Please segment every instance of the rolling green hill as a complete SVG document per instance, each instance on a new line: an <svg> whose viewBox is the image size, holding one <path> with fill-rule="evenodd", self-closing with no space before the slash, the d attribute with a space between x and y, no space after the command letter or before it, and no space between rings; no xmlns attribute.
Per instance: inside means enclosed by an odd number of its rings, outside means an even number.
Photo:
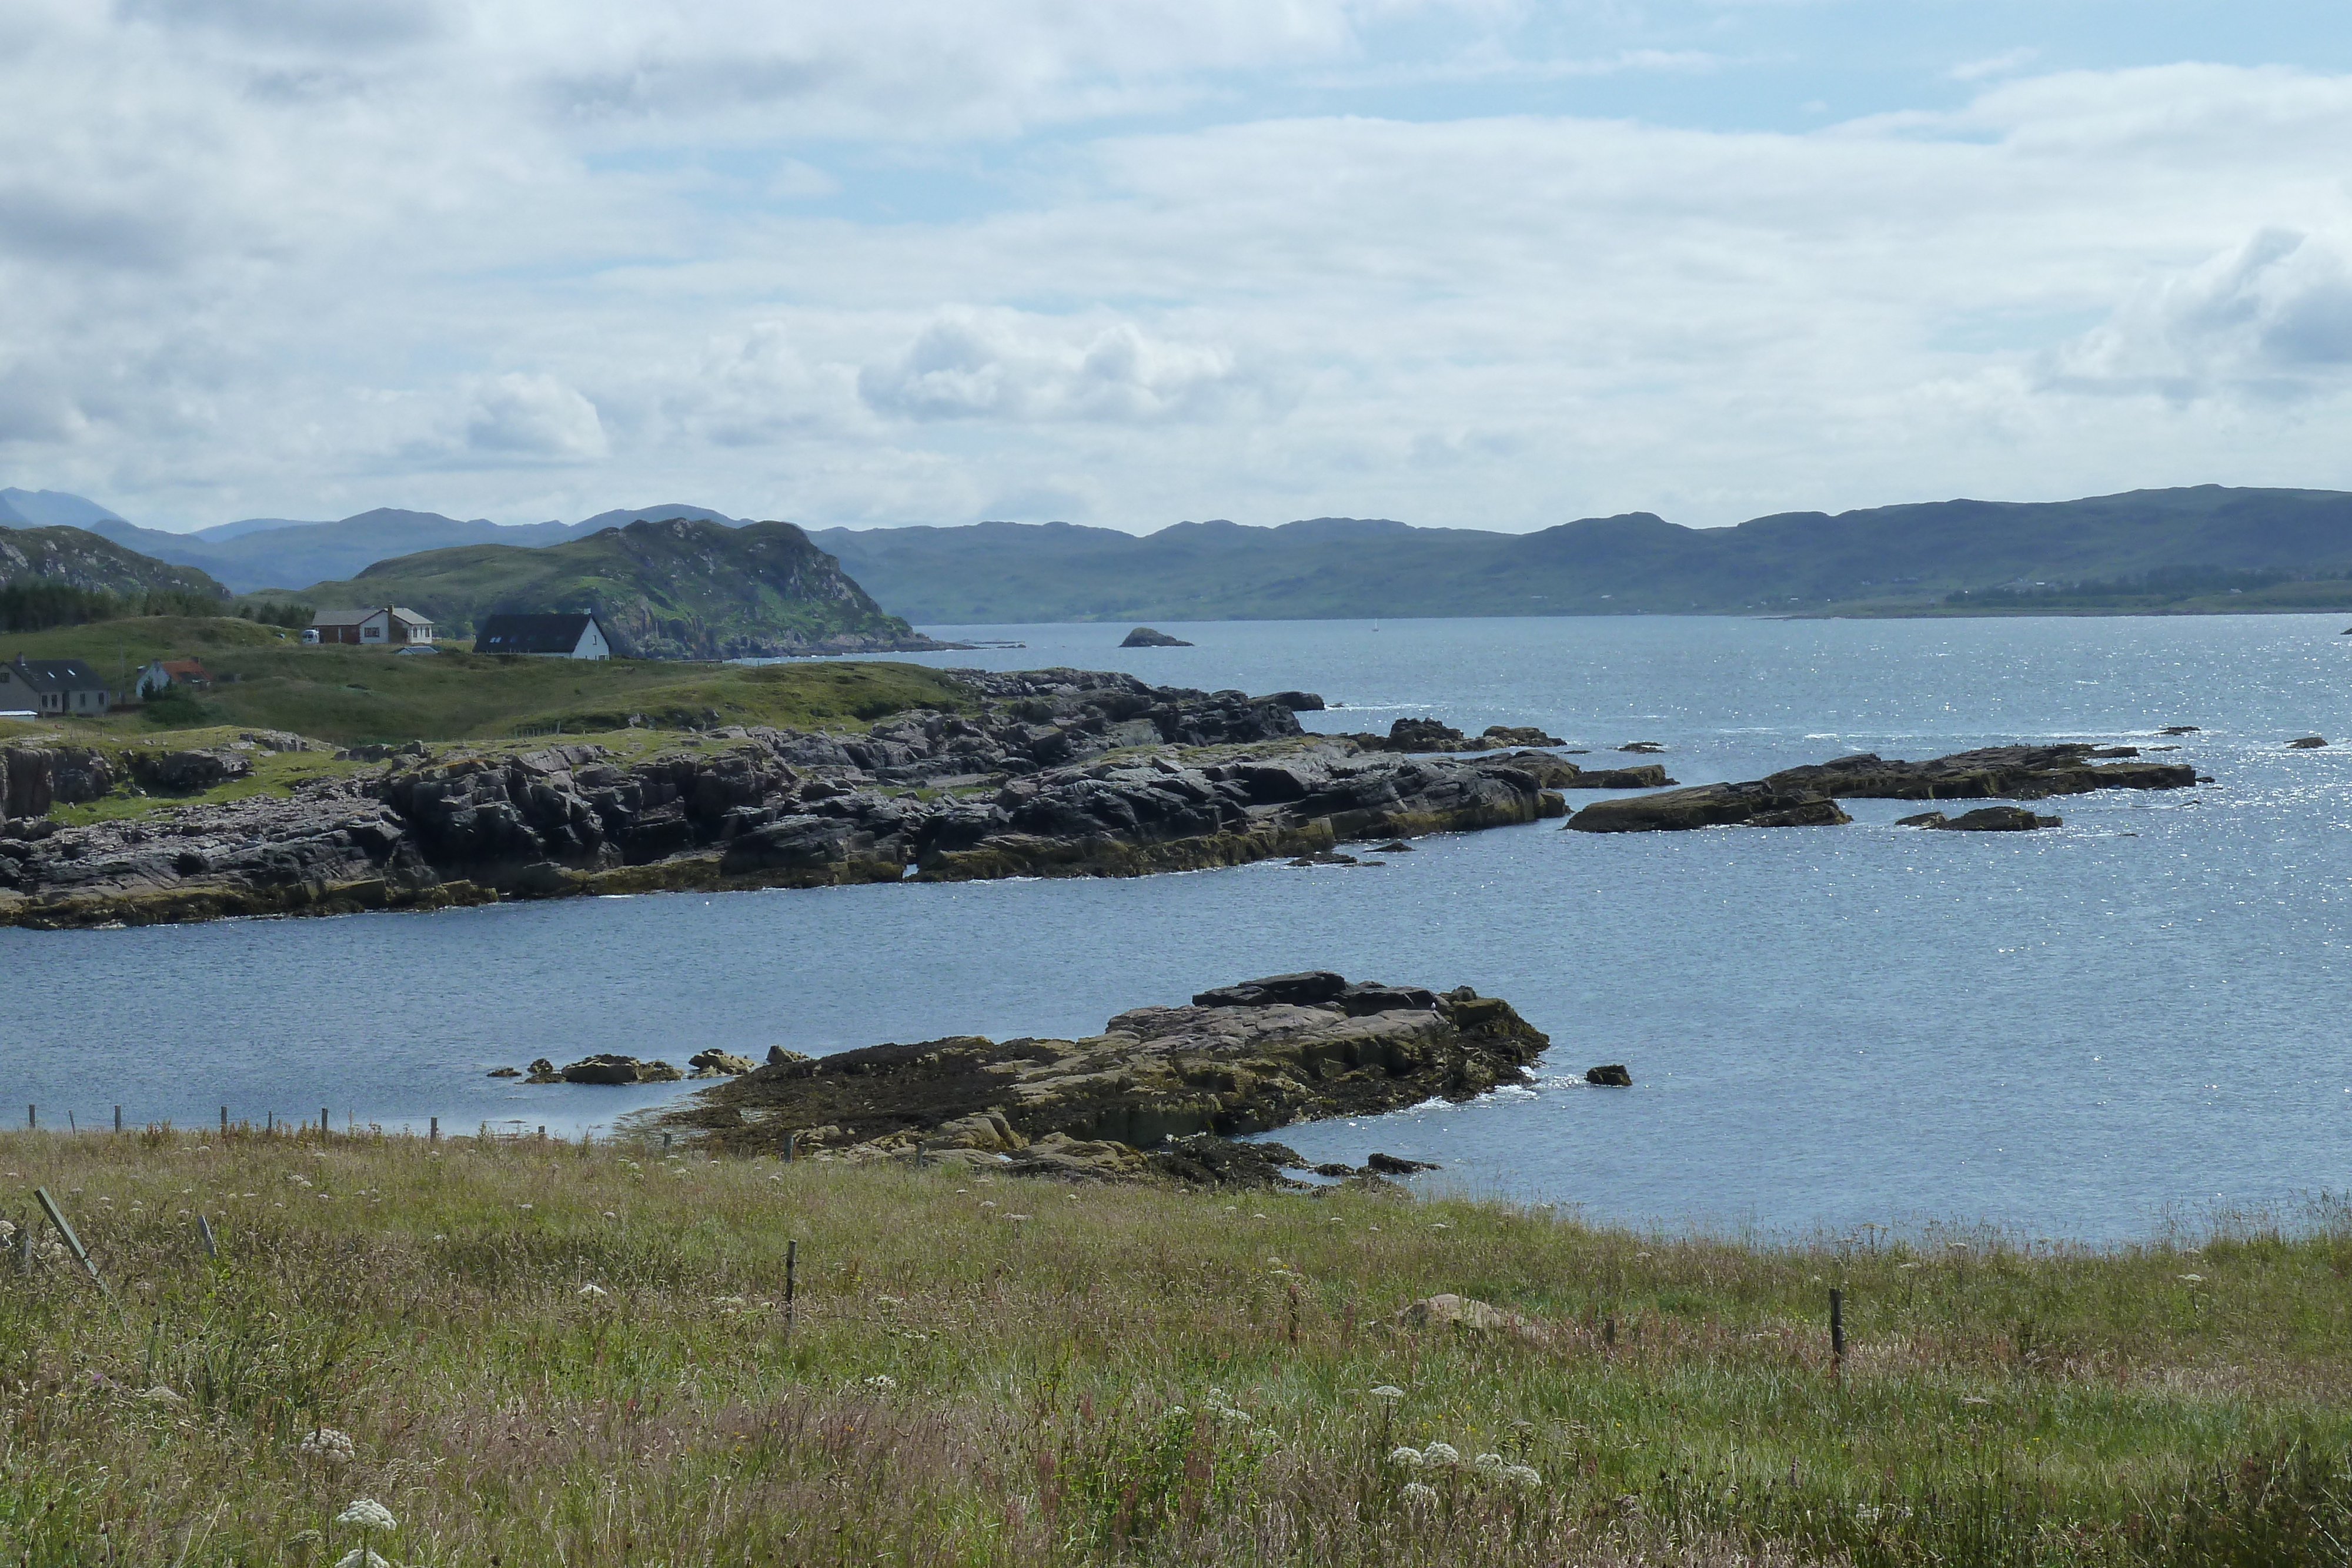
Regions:
<svg viewBox="0 0 2352 1568"><path fill-rule="evenodd" d="M349 580L323 582L283 597L326 608L399 603L436 616L445 636L467 637L491 613L594 610L621 650L638 657L733 658L824 652L888 651L914 638L908 622L887 612L792 523L761 522L736 528L705 519L642 520L543 549L477 544L381 560Z"/></svg>
<svg viewBox="0 0 2352 1568"><path fill-rule="evenodd" d="M1779 514L1727 528L1688 529L1645 512L1578 520L1528 535L1415 528L1390 520L1320 518L1265 529L1224 522L1182 523L1144 537L1063 524L822 530L812 537L884 603L918 622L937 624L1101 620L1326 618L1822 610L1832 607L1944 612L2044 608L2199 609L2343 605L2343 574L2352 570L2352 494L2200 486L2052 503L1942 502L1848 512ZM2076 606L2002 601L1945 603L1950 594L2012 586L2018 595L2089 580L2101 583L2108 601ZM2269 574L2255 589L2231 596L2227 572ZM2165 569L2202 569L2168 584Z"/></svg>
<svg viewBox="0 0 2352 1568"><path fill-rule="evenodd" d="M0 527L0 586L48 585L126 597L161 591L226 601L229 591L201 570L167 564L78 527L55 526L26 528Z"/></svg>

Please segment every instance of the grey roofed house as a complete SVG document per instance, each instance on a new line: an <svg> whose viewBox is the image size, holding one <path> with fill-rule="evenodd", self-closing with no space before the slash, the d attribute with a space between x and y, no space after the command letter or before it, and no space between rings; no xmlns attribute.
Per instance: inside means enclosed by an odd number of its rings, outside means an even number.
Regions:
<svg viewBox="0 0 2352 1568"><path fill-rule="evenodd" d="M30 711L46 715L98 716L108 713L113 695L89 665L78 659L27 660L20 654L12 664L0 667L0 712Z"/></svg>
<svg viewBox="0 0 2352 1568"><path fill-rule="evenodd" d="M533 655L601 660L611 656L611 643L593 612L542 614L499 613L488 617L478 632L474 646L475 653Z"/></svg>

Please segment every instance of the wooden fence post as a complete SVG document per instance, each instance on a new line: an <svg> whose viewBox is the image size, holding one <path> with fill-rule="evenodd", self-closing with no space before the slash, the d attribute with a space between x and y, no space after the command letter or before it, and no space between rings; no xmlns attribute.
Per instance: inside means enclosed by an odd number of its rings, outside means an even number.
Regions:
<svg viewBox="0 0 2352 1568"><path fill-rule="evenodd" d="M1830 1292L1830 1330L1834 1367L1842 1370L1846 1346L1843 1313L1844 1294L1842 1289L1832 1287Z"/></svg>
<svg viewBox="0 0 2352 1568"><path fill-rule="evenodd" d="M796 1291L797 1240L788 1239L784 1297L785 1335L788 1342L793 1325Z"/></svg>
<svg viewBox="0 0 2352 1568"><path fill-rule="evenodd" d="M36 1187L36 1198L73 1254L82 1264L104 1294L110 1295L100 1272L65 1216L45 1187Z"/></svg>

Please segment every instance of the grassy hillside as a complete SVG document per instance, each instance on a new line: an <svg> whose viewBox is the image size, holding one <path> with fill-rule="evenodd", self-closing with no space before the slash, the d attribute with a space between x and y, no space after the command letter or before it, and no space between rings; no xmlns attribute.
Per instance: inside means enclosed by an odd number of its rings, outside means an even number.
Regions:
<svg viewBox="0 0 2352 1568"><path fill-rule="evenodd" d="M753 666L635 660L593 662L477 655L455 649L415 656L352 647L303 646L295 634L229 618L141 618L54 630L9 638L1 653L36 657L80 657L111 676L157 657L199 657L220 681L189 705L167 705L173 727L226 725L277 728L342 742L481 737L560 725L568 732L622 728L636 715L656 727L773 724L807 727L861 724L910 706L957 706L965 694L954 681L928 668L890 663L831 663ZM148 734L158 714L122 714L73 727Z"/></svg>
<svg viewBox="0 0 2352 1568"><path fill-rule="evenodd" d="M656 1147L317 1135L218 1134L0 1135L9 1215L27 1223L37 1184L63 1201L112 1294L54 1255L0 1278L0 1548L16 1563L331 1564L363 1545L401 1564L1177 1565L2010 1564L2276 1568L2340 1562L2352 1531L2344 1232L2291 1240L2271 1232L2097 1255L2042 1245L1745 1247L1642 1237L1498 1205L1056 1186L933 1169L665 1156ZM1440 1291L1478 1297L1524 1320L1517 1333L1411 1328L1400 1310ZM1847 1291L1848 1358L1832 1364L1823 1319L1830 1287ZM337 1517L358 1497L382 1503L394 1525L367 1540ZM784 1311L787 1244L796 1244L795 1301Z"/></svg>
<svg viewBox="0 0 2352 1568"><path fill-rule="evenodd" d="M677 518L634 523L543 549L480 544L381 560L351 580L318 583L293 597L320 607L400 603L434 614L447 631L467 637L491 612L595 610L620 646L636 654L718 658L789 653L828 639L861 636L892 639L911 634L906 622L887 614L797 528L785 522L755 523L738 528L709 520Z"/></svg>
<svg viewBox="0 0 2352 1568"><path fill-rule="evenodd" d="M1325 518L1260 529L1223 522L1182 524L1140 538L1100 528L990 523L969 528L827 529L813 537L885 603L925 624L1041 621L1478 615L1812 610L1854 603L1951 611L1947 595L2003 585L2136 579L2173 567L2336 578L2309 585L2284 581L2265 590L2262 605L2339 605L2352 564L2352 494L2197 486L2040 505L1958 501L1847 512L1784 514L1714 530L1680 528L1647 513L1583 519L1528 535L1411 528L1394 521ZM2246 607L2140 593L2184 609Z"/></svg>
<svg viewBox="0 0 2352 1568"><path fill-rule="evenodd" d="M0 528L0 586L47 585L126 597L158 591L226 601L227 591L200 570L169 564L142 555L83 528L63 526L28 528Z"/></svg>

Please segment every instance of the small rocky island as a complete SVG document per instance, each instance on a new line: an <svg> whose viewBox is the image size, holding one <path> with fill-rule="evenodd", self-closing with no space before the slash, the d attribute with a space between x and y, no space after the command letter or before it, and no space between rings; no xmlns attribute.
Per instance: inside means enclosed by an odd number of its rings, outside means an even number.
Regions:
<svg viewBox="0 0 2352 1568"><path fill-rule="evenodd" d="M1125 649L1157 647L1192 647L1193 643L1150 627L1139 626L1131 630L1118 646Z"/></svg>
<svg viewBox="0 0 2352 1568"><path fill-rule="evenodd" d="M781 1153L789 1134L798 1157L953 1159L1013 1173L1076 1179L1261 1185L1299 1156L1278 1145L1232 1145L1230 1139L1304 1121L1388 1112L1435 1097L1458 1102L1530 1079L1527 1069L1550 1042L1505 1002L1462 987L1443 993L1411 986L1349 982L1335 972L1318 971L1271 977L1196 994L1188 1006L1138 1008L1109 1019L1101 1034L1081 1040L955 1038L872 1047L814 1059L776 1051L768 1065L711 1086L645 1123L739 1153Z"/></svg>
<svg viewBox="0 0 2352 1568"><path fill-rule="evenodd" d="M2129 748L2069 744L1986 747L1915 763L1863 753L1778 772L1758 780L1696 786L1592 803L1570 817L1566 829L1596 833L1688 830L1729 825L1769 827L1841 825L1853 821L1837 804L1839 798L1947 800L1993 799L2036 800L2106 789L2160 789L2193 787L2199 780L2194 767L2142 760L2097 761L2093 758L2136 755ZM2055 826L2055 820L2014 812L1950 824L1975 829ZM1926 820L1933 812L1910 821L1919 826L1942 826Z"/></svg>

